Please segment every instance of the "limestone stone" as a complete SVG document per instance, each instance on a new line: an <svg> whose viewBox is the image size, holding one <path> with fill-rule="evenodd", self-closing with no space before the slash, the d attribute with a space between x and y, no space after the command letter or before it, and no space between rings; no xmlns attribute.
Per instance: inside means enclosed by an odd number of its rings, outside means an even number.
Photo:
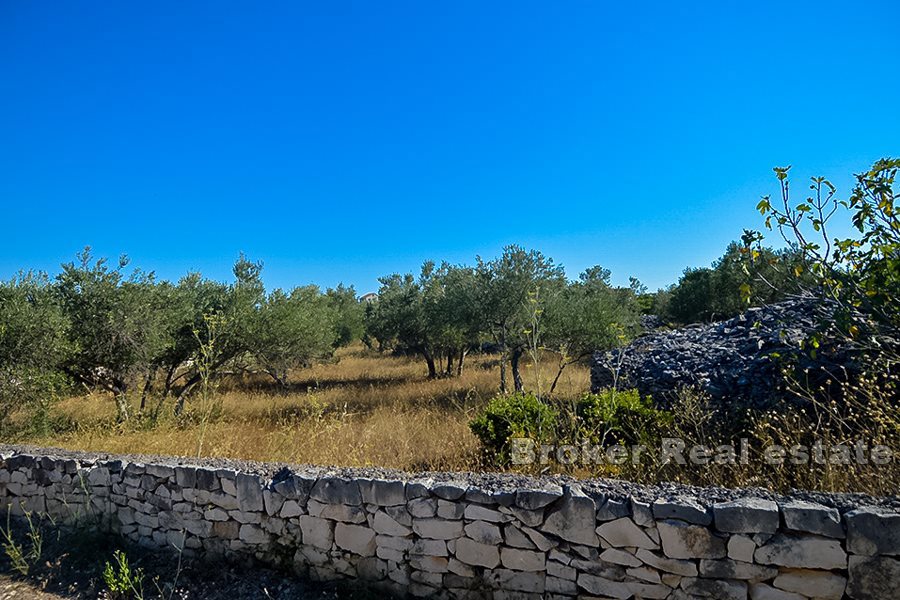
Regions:
<svg viewBox="0 0 900 600"><path fill-rule="evenodd" d="M641 580L648 583L657 584L663 583L660 573L656 570L643 566L639 567L631 567L626 569L626 574L630 577Z"/></svg>
<svg viewBox="0 0 900 600"><path fill-rule="evenodd" d="M503 566L509 569L524 571L543 571L545 567L546 556L543 552L539 552L503 547L500 551L501 562Z"/></svg>
<svg viewBox="0 0 900 600"><path fill-rule="evenodd" d="M551 534L567 541L590 546L596 546L598 542L597 536L594 529L596 508L593 500L584 494L579 488L567 488L562 499L552 506L540 530L545 533Z"/></svg>
<svg viewBox="0 0 900 600"><path fill-rule="evenodd" d="M432 486L431 491L433 494L442 499L453 501L458 500L464 496L468 486L463 483L449 481L436 483Z"/></svg>
<svg viewBox="0 0 900 600"><path fill-rule="evenodd" d="M757 583L749 585L749 596L750 600L807 600L807 597L799 594L778 589L763 583Z"/></svg>
<svg viewBox="0 0 900 600"><path fill-rule="evenodd" d="M405 560L405 556L403 552L396 550L379 546L376 546L376 556L382 559L399 563L403 562Z"/></svg>
<svg viewBox="0 0 900 600"><path fill-rule="evenodd" d="M325 477L317 480L310 492L310 498L318 501L322 503L351 505L357 506L362 503L358 482L354 480L348 480L335 477Z"/></svg>
<svg viewBox="0 0 900 600"><path fill-rule="evenodd" d="M628 502L609 498L605 500L601 506L597 509L596 518L597 521L608 521L630 516L630 507Z"/></svg>
<svg viewBox="0 0 900 600"><path fill-rule="evenodd" d="M752 562L754 552L756 548L756 543L749 537L741 535L734 535L729 538L727 545L727 554L730 559L746 562Z"/></svg>
<svg viewBox="0 0 900 600"><path fill-rule="evenodd" d="M342 504L333 504L323 503L310 499L307 505L308 513L312 516L350 523L358 524L366 522L366 515L365 511L361 506L357 506Z"/></svg>
<svg viewBox="0 0 900 600"><path fill-rule="evenodd" d="M881 554L894 555L900 554L900 514L889 512L875 508L864 508L848 512L845 516L847 527L847 546L850 553L868 556L872 556Z"/></svg>
<svg viewBox="0 0 900 600"><path fill-rule="evenodd" d="M644 549L637 549L635 556L645 564L659 570L684 576L690 576L695 577L699 574L697 566L693 561L687 560L682 560L663 557Z"/></svg>
<svg viewBox="0 0 900 600"><path fill-rule="evenodd" d="M664 520L657 523L660 534L663 551L666 557L680 559L707 558L713 559L722 558L726 555L725 540L715 535L705 527L688 524L682 521L674 520Z"/></svg>
<svg viewBox="0 0 900 600"><path fill-rule="evenodd" d="M624 517L603 524L596 529L596 533L609 544L614 547L637 547L647 549L655 549L659 546L650 539L644 531L633 522L632 518Z"/></svg>
<svg viewBox="0 0 900 600"><path fill-rule="evenodd" d="M269 489L263 489L263 498L265 511L268 516L274 516L279 513L285 501L285 498L276 492Z"/></svg>
<svg viewBox="0 0 900 600"><path fill-rule="evenodd" d="M464 530L462 521L450 521L439 519L414 519L413 524L413 531L418 535L425 538L444 540L454 539L462 536Z"/></svg>
<svg viewBox="0 0 900 600"><path fill-rule="evenodd" d="M412 548L414 543L411 537L399 537L380 535L376 535L376 545L379 547L383 547L388 548L402 552L408 551Z"/></svg>
<svg viewBox="0 0 900 600"><path fill-rule="evenodd" d="M490 572L485 574L485 583L492 588L514 592L519 591L530 592L534 594L543 594L545 591L546 577L544 573L516 571L501 568L497 568Z"/></svg>
<svg viewBox="0 0 900 600"><path fill-rule="evenodd" d="M333 524L331 521L307 515L303 515L299 519L302 535L303 544L324 550L330 550L333 542Z"/></svg>
<svg viewBox="0 0 900 600"><path fill-rule="evenodd" d="M451 557L448 561L448 570L449 572L462 577L475 577L475 569L455 558Z"/></svg>
<svg viewBox="0 0 900 600"><path fill-rule="evenodd" d="M773 533L778 530L780 521L778 505L770 500L755 498L742 498L734 501L715 504L712 508L716 529L723 532L734 533L754 533L758 532Z"/></svg>
<svg viewBox="0 0 900 600"><path fill-rule="evenodd" d="M443 500L438 500L437 517L450 520L458 520L463 518L464 510L466 510L466 506L459 502L454 502Z"/></svg>
<svg viewBox="0 0 900 600"><path fill-rule="evenodd" d="M283 518L290 518L299 516L304 513L303 509L294 499L288 499L283 504L279 515Z"/></svg>
<svg viewBox="0 0 900 600"><path fill-rule="evenodd" d="M900 560L889 557L870 557L850 555L849 560L849 578L846 590L846 595L855 600L883 600L896 597L898 586L897 582L900 581Z"/></svg>
<svg viewBox="0 0 900 600"><path fill-rule="evenodd" d="M390 506L384 507L384 510L389 516L402 525L408 527L412 527L412 517L407 510L405 505L400 505L398 506Z"/></svg>
<svg viewBox="0 0 900 600"><path fill-rule="evenodd" d="M577 579L577 570L571 567L562 564L552 560L546 562L546 570L548 575L558 578L574 581Z"/></svg>
<svg viewBox="0 0 900 600"><path fill-rule="evenodd" d="M447 557L448 555L447 543L441 540L419 539L414 542L409 552L412 555L425 555L432 556Z"/></svg>
<svg viewBox="0 0 900 600"><path fill-rule="evenodd" d="M631 516L633 521L639 526L644 527L652 525L654 518L651 506L649 503L639 501L632 498L630 501Z"/></svg>
<svg viewBox="0 0 900 600"><path fill-rule="evenodd" d="M211 521L225 521L229 519L228 513L224 510L220 508L213 508L204 512L204 518Z"/></svg>
<svg viewBox="0 0 900 600"><path fill-rule="evenodd" d="M577 583L578 587L593 595L622 600L632 597L633 593L624 583L598 576L585 573L578 574Z"/></svg>
<svg viewBox="0 0 900 600"><path fill-rule="evenodd" d="M405 485L402 481L390 481L374 479L372 480L359 480L359 488L363 502L380 506L393 506L407 504Z"/></svg>
<svg viewBox="0 0 900 600"><path fill-rule="evenodd" d="M511 547L526 549L535 549L536 545L531 540L521 529L514 524L508 524L504 529L505 544Z"/></svg>
<svg viewBox="0 0 900 600"><path fill-rule="evenodd" d="M265 544L271 542L271 536L258 526L251 524L246 524L241 526L239 536L242 542L253 544Z"/></svg>
<svg viewBox="0 0 900 600"><path fill-rule="evenodd" d="M435 516L437 511L437 500L432 498L417 498L407 502L407 510L414 518L430 518Z"/></svg>
<svg viewBox="0 0 900 600"><path fill-rule="evenodd" d="M644 563L634 555L622 550L615 548L610 548L603 551L599 556L600 560L611 563L622 565L628 567L638 567Z"/></svg>
<svg viewBox="0 0 900 600"><path fill-rule="evenodd" d="M715 600L745 600L748 596L748 584L744 581L689 578L684 578L681 582L681 588L687 593L696 596L711 598Z"/></svg>
<svg viewBox="0 0 900 600"><path fill-rule="evenodd" d="M798 569L782 571L772 582L773 586L782 590L798 593L821 600L842 600L847 583L847 578L841 575L825 571Z"/></svg>
<svg viewBox="0 0 900 600"><path fill-rule="evenodd" d="M547 576L545 582L545 590L548 595L553 594L559 594L567 597L576 595L578 590L576 582L570 580ZM552 596L547 597L552 598Z"/></svg>
<svg viewBox="0 0 900 600"><path fill-rule="evenodd" d="M652 505L652 509L654 517L659 520L670 519L679 519L693 524L702 525L709 525L712 521L712 516L709 511L695 500L688 498L679 498L669 499L659 498Z"/></svg>
<svg viewBox="0 0 900 600"><path fill-rule="evenodd" d="M449 569L449 563L448 559L444 557L440 557L424 555L410 555L409 562L413 569L433 573L446 573Z"/></svg>
<svg viewBox="0 0 900 600"><path fill-rule="evenodd" d="M500 507L500 512L511 515L520 522L525 525L531 527L536 527L540 525L544 522L544 510L529 510L513 506L511 507Z"/></svg>
<svg viewBox="0 0 900 600"><path fill-rule="evenodd" d="M556 541L550 539L538 531L529 527L522 527L522 530L525 534L534 544L538 549L545 552L558 545Z"/></svg>
<svg viewBox="0 0 900 600"><path fill-rule="evenodd" d="M732 579L745 580L753 582L761 582L775 577L778 572L777 568L732 560L726 558L718 560L700 559L699 570L701 577L715 579Z"/></svg>
<svg viewBox="0 0 900 600"><path fill-rule="evenodd" d="M229 495L222 492L215 491L208 493L208 502L226 510L236 510L240 508L239 502L235 496Z"/></svg>
<svg viewBox="0 0 900 600"><path fill-rule="evenodd" d="M412 529L400 524L386 513L378 510L374 515L372 527L376 533L391 536L405 536L412 534Z"/></svg>
<svg viewBox="0 0 900 600"><path fill-rule="evenodd" d="M480 543L468 538L460 538L455 545L455 557L460 561L468 565L477 566L493 569L500 564L500 552L496 545Z"/></svg>
<svg viewBox="0 0 900 600"><path fill-rule="evenodd" d="M498 523L506 522L510 520L509 516L495 510L485 507L473 504L465 507L464 513L464 517L469 520L477 520L488 521Z"/></svg>
<svg viewBox="0 0 900 600"><path fill-rule="evenodd" d="M335 525L334 534L334 539L335 543L338 547L353 553L366 557L375 555L376 541L376 532L367 527L339 522Z"/></svg>
<svg viewBox="0 0 900 600"><path fill-rule="evenodd" d="M819 504L796 500L784 503L780 506L786 528L793 530L842 539L845 535L839 511Z"/></svg>
<svg viewBox="0 0 900 600"><path fill-rule="evenodd" d="M563 494L561 486L549 486L545 489L525 489L517 490L515 494L515 504L520 508L527 510L536 510L541 509L561 498Z"/></svg>
<svg viewBox="0 0 900 600"><path fill-rule="evenodd" d="M500 544L503 540L499 527L495 524L484 521L475 521L466 525L464 529L466 536L477 542L487 544Z"/></svg>
<svg viewBox="0 0 900 600"><path fill-rule="evenodd" d="M758 548L754 554L755 562L762 564L772 564L780 566L796 568L829 569L847 569L847 555L838 540L811 536L793 536L782 534L777 534L770 539L768 543Z"/></svg>

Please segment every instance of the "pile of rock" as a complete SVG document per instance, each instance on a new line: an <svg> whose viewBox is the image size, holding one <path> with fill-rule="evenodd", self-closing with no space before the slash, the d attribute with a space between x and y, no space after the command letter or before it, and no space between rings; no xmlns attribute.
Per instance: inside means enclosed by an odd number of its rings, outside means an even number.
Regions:
<svg viewBox="0 0 900 600"><path fill-rule="evenodd" d="M679 389L688 386L700 388L714 399L725 399L756 407L765 407L783 396L782 365L792 360L797 370L815 378L827 378L829 374L839 379L856 369L848 348L839 346L820 350L813 359L800 345L833 318L833 309L817 300L806 298L750 309L734 318L718 323L693 325L678 329L651 331L624 348L607 353L596 353L592 359L591 384L593 392L610 386L632 387L663 402Z"/></svg>
<svg viewBox="0 0 900 600"><path fill-rule="evenodd" d="M98 522L143 545L215 559L252 558L321 580L352 578L399 596L474 599L664 598L674 600L710 599L725 600L886 599L900 590L900 514L869 506L845 511L805 500L746 497L710 504L689 496L661 496L652 501L588 494L572 482L521 487L521 478L507 478L518 487L481 488L461 479L355 477L350 473L278 470L273 477L210 465L136 461L124 458L58 457L6 452L0 464L0 498L13 512L36 511L61 519L98 518Z"/></svg>

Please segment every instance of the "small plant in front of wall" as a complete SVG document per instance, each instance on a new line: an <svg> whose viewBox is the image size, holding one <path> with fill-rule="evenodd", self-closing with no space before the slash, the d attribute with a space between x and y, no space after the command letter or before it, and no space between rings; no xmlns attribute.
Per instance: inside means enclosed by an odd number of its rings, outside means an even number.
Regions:
<svg viewBox="0 0 900 600"><path fill-rule="evenodd" d="M142 568L132 569L125 552L116 549L113 556L114 563L106 562L102 575L103 580L110 594L111 600L143 600L144 596L143 587L144 574Z"/></svg>
<svg viewBox="0 0 900 600"><path fill-rule="evenodd" d="M27 576L33 567L40 559L42 553L43 539L39 524L35 523L31 513L27 511L24 512L24 517L28 526L28 531L26 535L28 548L26 551L25 544L17 542L11 526L11 506L7 506L7 523L5 529L1 529L3 540L3 548L14 570L23 576Z"/></svg>

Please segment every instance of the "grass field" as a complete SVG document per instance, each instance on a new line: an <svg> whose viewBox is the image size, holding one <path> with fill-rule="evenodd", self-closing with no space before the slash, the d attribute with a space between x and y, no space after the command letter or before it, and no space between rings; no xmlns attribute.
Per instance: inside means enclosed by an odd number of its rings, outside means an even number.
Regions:
<svg viewBox="0 0 900 600"><path fill-rule="evenodd" d="M114 401L106 394L94 394L64 399L53 407L54 432L46 436L26 435L18 441L81 450L196 456L217 456L257 460L349 466L380 466L411 470L462 470L479 468L478 444L468 427L469 420L497 393L500 378L497 356L471 356L461 377L427 379L424 363L414 358L386 356L371 351L360 344L339 351L334 362L294 371L286 388L275 387L268 379L245 378L241 381L223 381L217 392L214 408L194 400L183 418L173 417L169 406L165 417L153 427L134 422L123 426L116 423ZM557 388L560 395L578 396L589 389L589 372L586 366L567 367ZM538 375L544 388L555 373L555 364L550 359L537 371L528 363L523 373L529 387L536 385Z"/></svg>

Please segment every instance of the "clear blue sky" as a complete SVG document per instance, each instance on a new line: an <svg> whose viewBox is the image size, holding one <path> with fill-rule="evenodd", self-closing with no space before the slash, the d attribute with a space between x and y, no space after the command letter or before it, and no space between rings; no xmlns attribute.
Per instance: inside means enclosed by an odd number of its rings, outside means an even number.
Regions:
<svg viewBox="0 0 900 600"><path fill-rule="evenodd" d="M710 263L743 228L761 225L753 208L761 194L776 190L770 167L792 163L798 184L812 174L829 174L846 190L850 177L881 156L900 154L899 5L895 2L716 2L692 8L693 3L561 2L56 2L2 0L0 15L0 278L26 267L54 271L85 244L112 258L127 252L137 265L172 279L194 268L224 280L240 250L264 262L268 286L351 283L361 292L375 289L378 275L415 268L426 258L471 263L476 254L492 257L508 242L539 248L566 266L571 276L593 263L611 268L618 283L634 274L653 288L674 281L685 266Z"/></svg>

